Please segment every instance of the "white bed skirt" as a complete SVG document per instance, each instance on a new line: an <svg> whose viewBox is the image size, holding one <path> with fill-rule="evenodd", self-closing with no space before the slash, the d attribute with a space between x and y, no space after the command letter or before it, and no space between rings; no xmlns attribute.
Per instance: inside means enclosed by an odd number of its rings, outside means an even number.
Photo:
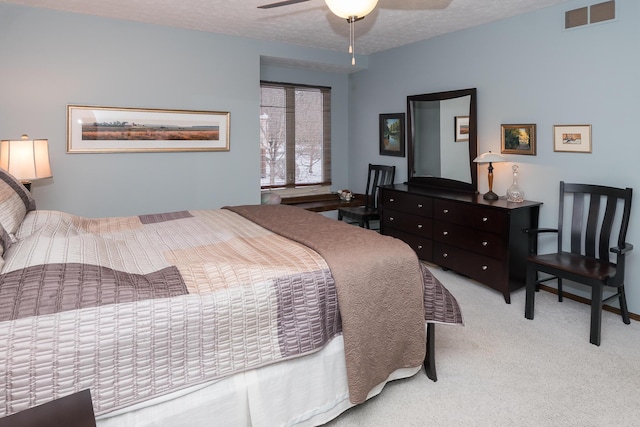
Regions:
<svg viewBox="0 0 640 427"><path fill-rule="evenodd" d="M98 417L97 427L131 427L163 426L180 427L221 426L253 426L258 427L289 426L314 426L326 423L354 405L349 401L342 335L338 335L320 351L304 357L282 362L231 376L222 380L196 386ZM411 376L421 370L420 366L413 368L406 368L395 371L387 380L370 392L368 398L378 395L388 381Z"/></svg>

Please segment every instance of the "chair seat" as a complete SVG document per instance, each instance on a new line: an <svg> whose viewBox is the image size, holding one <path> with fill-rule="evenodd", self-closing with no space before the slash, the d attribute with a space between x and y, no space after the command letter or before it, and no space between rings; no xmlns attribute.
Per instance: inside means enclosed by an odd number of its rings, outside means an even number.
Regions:
<svg viewBox="0 0 640 427"><path fill-rule="evenodd" d="M365 206L361 206L359 207L350 207L340 208L339 211L342 215L342 216L354 219L358 219L362 217L367 217L370 219L379 219L379 215L377 209L369 208Z"/></svg>
<svg viewBox="0 0 640 427"><path fill-rule="evenodd" d="M554 274L553 270L565 272L604 282L610 277L615 276L616 270L616 265L612 263L601 261L597 259L571 253L567 252L561 252L552 254L536 255L528 257L528 261L535 263L546 268L540 270Z"/></svg>

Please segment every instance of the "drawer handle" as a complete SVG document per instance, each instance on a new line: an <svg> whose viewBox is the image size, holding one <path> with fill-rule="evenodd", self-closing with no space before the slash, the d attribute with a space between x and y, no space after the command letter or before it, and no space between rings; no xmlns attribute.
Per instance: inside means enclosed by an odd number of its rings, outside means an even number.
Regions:
<svg viewBox="0 0 640 427"><path fill-rule="evenodd" d="M445 236L449 234L448 231L444 231L442 234Z"/></svg>
<svg viewBox="0 0 640 427"><path fill-rule="evenodd" d="M394 202L396 200L394 198L390 198L389 200L390 202Z"/></svg>
<svg viewBox="0 0 640 427"><path fill-rule="evenodd" d="M488 244L488 242L487 241L483 241L482 244L482 246L486 247Z"/></svg>
<svg viewBox="0 0 640 427"><path fill-rule="evenodd" d="M483 271L485 271L489 268L485 265L483 265L482 268Z"/></svg>
<svg viewBox="0 0 640 427"><path fill-rule="evenodd" d="M420 251L423 247L422 245L418 245L417 247Z"/></svg>
<svg viewBox="0 0 640 427"><path fill-rule="evenodd" d="M417 227L418 229L422 229L423 227L423 225L422 224L418 224Z"/></svg>
<svg viewBox="0 0 640 427"><path fill-rule="evenodd" d="M390 217L389 220L390 221L394 221L394 217Z"/></svg>
<svg viewBox="0 0 640 427"><path fill-rule="evenodd" d="M448 253L443 253L443 258L447 258L448 257Z"/></svg>
<svg viewBox="0 0 640 427"><path fill-rule="evenodd" d="M418 208L422 208L424 206L422 204L418 204L417 206Z"/></svg>
<svg viewBox="0 0 640 427"><path fill-rule="evenodd" d="M487 217L483 217L482 220L484 222L488 221L488 218Z"/></svg>
<svg viewBox="0 0 640 427"><path fill-rule="evenodd" d="M447 209L443 209L443 213L445 214L449 213L449 210Z"/></svg>

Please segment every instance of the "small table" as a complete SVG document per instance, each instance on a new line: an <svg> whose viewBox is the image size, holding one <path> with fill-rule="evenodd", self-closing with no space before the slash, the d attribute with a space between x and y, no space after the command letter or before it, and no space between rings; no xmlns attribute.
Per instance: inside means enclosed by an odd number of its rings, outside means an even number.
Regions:
<svg viewBox="0 0 640 427"><path fill-rule="evenodd" d="M355 194L351 201L342 201L336 193L330 193L328 194L323 194L306 196L288 197L282 199L281 203L284 204L297 206L310 211L317 212L322 212L336 210L342 207L360 206L364 205L365 195L361 194Z"/></svg>

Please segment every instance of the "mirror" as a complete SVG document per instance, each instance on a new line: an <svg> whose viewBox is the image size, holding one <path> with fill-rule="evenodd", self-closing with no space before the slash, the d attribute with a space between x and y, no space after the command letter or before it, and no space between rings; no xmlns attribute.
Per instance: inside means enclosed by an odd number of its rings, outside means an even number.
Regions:
<svg viewBox="0 0 640 427"><path fill-rule="evenodd" d="M477 155L476 88L409 96L407 98L407 113L408 183L452 190L471 192L477 192L477 165L472 162Z"/></svg>

